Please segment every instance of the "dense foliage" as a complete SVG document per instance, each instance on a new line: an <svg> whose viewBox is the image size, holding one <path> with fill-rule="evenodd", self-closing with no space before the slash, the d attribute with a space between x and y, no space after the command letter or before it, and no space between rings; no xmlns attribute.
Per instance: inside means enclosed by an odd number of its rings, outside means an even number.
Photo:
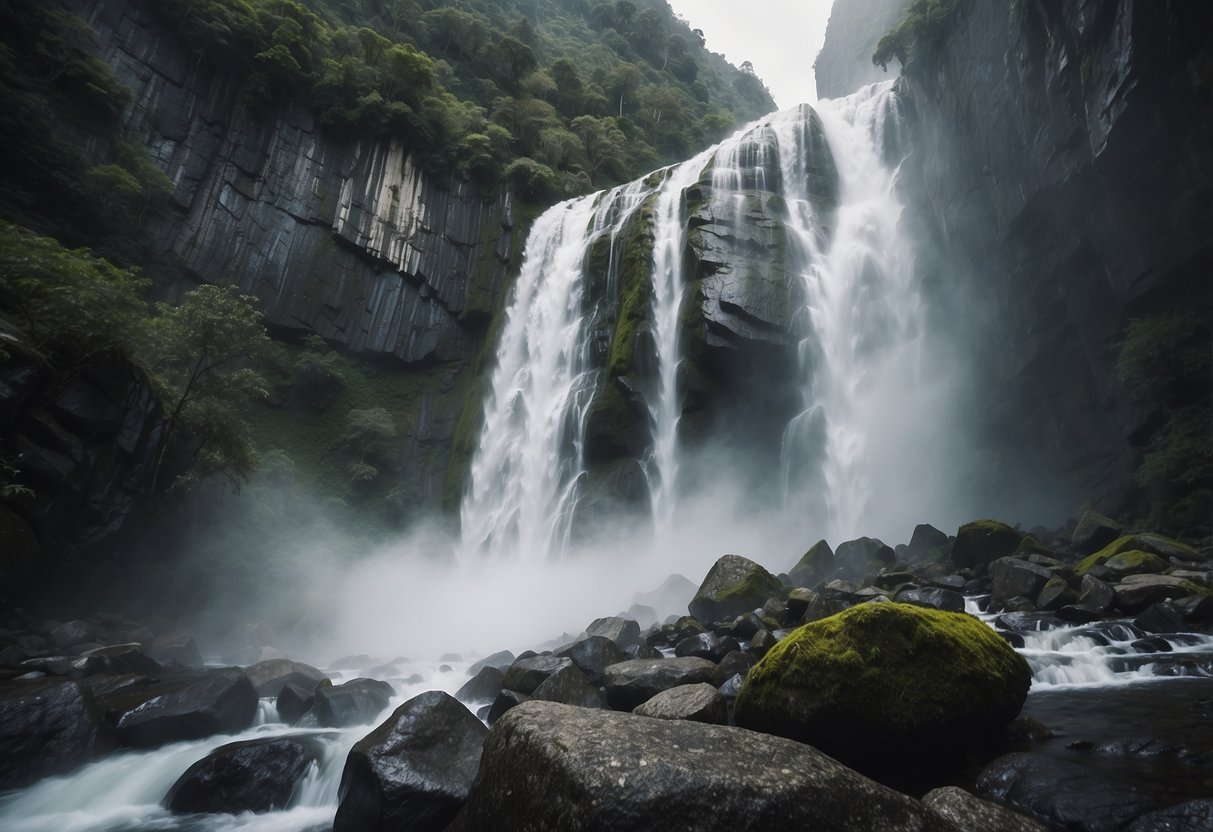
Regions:
<svg viewBox="0 0 1213 832"><path fill-rule="evenodd" d="M872 62L887 71L889 63L895 58L902 66L906 66L914 57L937 46L943 37L946 23L958 5L959 0L914 0L903 19L896 27L881 38L872 57Z"/></svg>
<svg viewBox="0 0 1213 832"><path fill-rule="evenodd" d="M391 135L402 139L431 171L457 170L491 185L505 178L525 195L541 200L627 179L683 158L774 107L771 98L752 71L736 70L704 48L702 36L674 17L664 1L591 3L581 0L466 0L459 4L419 0L145 0L203 61L238 71L246 80L247 104L264 111L305 99L324 128L342 136Z"/></svg>

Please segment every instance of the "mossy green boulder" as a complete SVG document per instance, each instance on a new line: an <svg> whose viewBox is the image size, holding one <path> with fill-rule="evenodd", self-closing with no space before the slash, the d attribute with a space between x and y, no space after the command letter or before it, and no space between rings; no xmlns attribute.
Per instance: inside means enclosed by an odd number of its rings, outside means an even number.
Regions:
<svg viewBox="0 0 1213 832"><path fill-rule="evenodd" d="M1012 555L1018 547L1024 535L1012 527L998 520L984 519L967 523L959 527L952 549L952 559L957 566L962 568L988 564L995 560Z"/></svg>
<svg viewBox="0 0 1213 832"><path fill-rule="evenodd" d="M784 598L785 591L781 582L758 563L737 555L725 555L715 562L689 605L689 610L694 617L704 622L716 622L728 620L762 606L771 597Z"/></svg>
<svg viewBox="0 0 1213 832"><path fill-rule="evenodd" d="M795 586L802 587L810 587L822 580L832 572L834 565L834 554L828 543L824 540L820 540L808 550L790 570L788 574Z"/></svg>
<svg viewBox="0 0 1213 832"><path fill-rule="evenodd" d="M1105 565L1113 558L1122 554L1132 552L1157 556L1163 563L1163 567L1158 569L1139 569L1138 572L1157 572L1170 566L1166 559L1172 557L1187 561L1198 562L1204 560L1204 556L1193 548L1179 541L1152 533L1143 533L1122 536L1098 551L1082 560L1074 570L1080 578L1096 566Z"/></svg>
<svg viewBox="0 0 1213 832"><path fill-rule="evenodd" d="M749 673L735 703L737 725L808 743L851 765L861 766L928 755L939 756L971 745L975 737L992 733L1017 716L1024 702L1032 679L1028 663L989 627L971 615L894 603L864 604L802 627L785 636Z"/></svg>

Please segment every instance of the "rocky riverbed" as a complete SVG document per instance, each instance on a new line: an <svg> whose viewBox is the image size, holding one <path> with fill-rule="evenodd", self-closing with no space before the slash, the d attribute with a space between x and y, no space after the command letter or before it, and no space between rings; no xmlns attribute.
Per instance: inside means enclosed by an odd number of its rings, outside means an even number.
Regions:
<svg viewBox="0 0 1213 832"><path fill-rule="evenodd" d="M638 603L625 613L593 619L579 635L477 658L446 653L431 661L348 655L318 668L277 655L270 645L250 645L240 667L207 666L190 632L161 633L118 619L55 622L15 613L0 638L0 818L5 828L29 830L240 829L763 829L778 823L837 830L1199 830L1213 824L1213 571L1209 541L1182 541L1120 527L1090 512L1069 529L1026 533L989 519L964 525L953 535L920 525L905 546L864 538L831 547L822 540L779 574L741 555L722 556L698 584L673 576L655 597L677 598L678 611Z"/></svg>

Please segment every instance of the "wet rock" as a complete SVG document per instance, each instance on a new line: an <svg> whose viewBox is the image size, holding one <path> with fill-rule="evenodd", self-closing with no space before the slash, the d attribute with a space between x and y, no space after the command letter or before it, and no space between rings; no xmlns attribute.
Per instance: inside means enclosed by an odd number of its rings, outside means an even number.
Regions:
<svg viewBox="0 0 1213 832"><path fill-rule="evenodd" d="M1054 576L1047 581L1037 597L1036 604L1037 608L1042 610L1053 611L1057 610L1064 606L1071 605L1077 602L1078 596L1063 578Z"/></svg>
<svg viewBox="0 0 1213 832"><path fill-rule="evenodd" d="M250 726L256 714L258 697L248 677L238 667L202 672L184 672L153 679L134 677L97 677L104 680L91 689L108 718L113 719L117 738L121 745L144 748L156 747L170 742L199 739L218 734L239 732Z"/></svg>
<svg viewBox="0 0 1213 832"><path fill-rule="evenodd" d="M85 652L81 655L93 663L93 672L119 675L124 674L153 674L160 673L162 668L161 664L145 654L140 644L133 643L98 647Z"/></svg>
<svg viewBox="0 0 1213 832"><path fill-rule="evenodd" d="M913 565L918 565L945 559L949 554L949 543L947 534L928 524L918 524L912 534L910 542L906 548L906 563Z"/></svg>
<svg viewBox="0 0 1213 832"><path fill-rule="evenodd" d="M733 832L740 829L828 829L837 832L884 832L946 829L946 825L915 801L864 778L808 746L735 728L677 720L649 719L633 715L530 702L513 710L495 725L486 742L481 766L458 829L492 829L502 832L545 829L637 830L695 829L700 832Z"/></svg>
<svg viewBox="0 0 1213 832"><path fill-rule="evenodd" d="M827 542L820 540L811 547L789 571L788 575L795 587L811 587L823 580L834 571L834 554Z"/></svg>
<svg viewBox="0 0 1213 832"><path fill-rule="evenodd" d="M590 682L584 673L573 664L569 664L552 674L537 687L530 698L536 701L546 701L586 708L606 708L605 694Z"/></svg>
<svg viewBox="0 0 1213 832"><path fill-rule="evenodd" d="M157 661L166 664L174 664L186 667L197 667L203 664L202 658L196 642L192 634L187 631L176 631L159 636L155 639L148 650L148 654Z"/></svg>
<svg viewBox="0 0 1213 832"><path fill-rule="evenodd" d="M602 636L613 642L622 650L640 643L640 627L638 622L633 620L619 617L598 618L587 627L585 633L585 637Z"/></svg>
<svg viewBox="0 0 1213 832"><path fill-rule="evenodd" d="M718 665L719 675L726 677L736 674L740 674L744 677L757 661L751 654L740 650L734 650L723 656Z"/></svg>
<svg viewBox="0 0 1213 832"><path fill-rule="evenodd" d="M1054 574L1045 567L1016 558L1004 557L990 563L992 600L996 603L1004 603L1013 597L1024 597L1030 599L1036 599Z"/></svg>
<svg viewBox="0 0 1213 832"><path fill-rule="evenodd" d="M950 590L930 587L899 590L892 599L899 603L903 603L943 610L958 612L964 611L965 603L964 598L960 593Z"/></svg>
<svg viewBox="0 0 1213 832"><path fill-rule="evenodd" d="M287 659L272 659L257 663L247 668L245 672L261 697L276 697L287 683L291 683L307 688L313 688L328 678L324 673L309 665Z"/></svg>
<svg viewBox="0 0 1213 832"><path fill-rule="evenodd" d="M51 641L59 648L69 648L81 643L95 640L96 632L94 628L84 621L74 620L59 625L52 630L50 634Z"/></svg>
<svg viewBox="0 0 1213 832"><path fill-rule="evenodd" d="M771 632L765 629L760 629L751 639L749 643L748 650L755 658L760 659L768 653L776 644L777 640Z"/></svg>
<svg viewBox="0 0 1213 832"><path fill-rule="evenodd" d="M559 670L572 664L571 659L548 654L519 659L506 670L503 682L503 687L529 696L544 680Z"/></svg>
<svg viewBox="0 0 1213 832"><path fill-rule="evenodd" d="M1151 605L1136 618L1133 623L1139 629L1147 633L1159 633L1168 634L1181 632L1185 630L1185 618L1182 610L1175 604L1169 601L1163 601Z"/></svg>
<svg viewBox="0 0 1213 832"><path fill-rule="evenodd" d="M632 660L612 665L605 670L604 679L608 702L612 709L630 711L663 691L680 686L714 681L717 674L717 666L709 660L691 657L667 659Z"/></svg>
<svg viewBox="0 0 1213 832"><path fill-rule="evenodd" d="M337 686L322 683L315 690L315 701L312 711L321 727L346 727L367 724L376 719L386 708L395 692L391 685L379 680L358 678Z"/></svg>
<svg viewBox="0 0 1213 832"><path fill-rule="evenodd" d="M462 702L469 703L494 699L502 688L504 680L504 673L497 668L490 666L484 666L456 692L455 697Z"/></svg>
<svg viewBox="0 0 1213 832"><path fill-rule="evenodd" d="M706 682L692 685L681 686L659 693L632 711L637 715L663 719L680 719L720 725L725 725L728 721L727 705L724 697L719 690Z"/></svg>
<svg viewBox="0 0 1213 832"><path fill-rule="evenodd" d="M313 687L306 687L293 683L288 683L283 686L275 702L279 717L284 723L294 725L313 708L316 699Z"/></svg>
<svg viewBox="0 0 1213 832"><path fill-rule="evenodd" d="M1175 604L1182 612L1187 623L1197 625L1213 623L1213 595L1200 595L1186 596L1177 600Z"/></svg>
<svg viewBox="0 0 1213 832"><path fill-rule="evenodd" d="M1075 549L1084 554L1094 553L1113 542L1121 536L1121 525L1109 517L1088 509L1082 516L1072 532L1071 543Z"/></svg>
<svg viewBox="0 0 1213 832"><path fill-rule="evenodd" d="M87 690L74 681L40 680L0 682L0 791L23 787L43 777L65 772L115 747L112 734Z"/></svg>
<svg viewBox="0 0 1213 832"><path fill-rule="evenodd" d="M735 555L725 555L712 566L689 606L690 613L701 621L724 621L762 606L769 597L783 595L783 585L762 566L746 558Z"/></svg>
<svg viewBox="0 0 1213 832"><path fill-rule="evenodd" d="M1207 832L1213 828L1213 799L1199 798L1173 806L1144 814L1127 826L1125 832Z"/></svg>
<svg viewBox="0 0 1213 832"><path fill-rule="evenodd" d="M952 560L958 567L965 568L988 564L1011 555L1017 548L1023 536L1020 532L1000 521L987 519L966 523L960 527L952 546ZM1028 594L1022 591L1010 594ZM1032 592L1032 598L1038 593Z"/></svg>
<svg viewBox="0 0 1213 832"><path fill-rule="evenodd" d="M484 720L491 726L509 710L518 705L529 700L529 695L503 688L498 694L489 708Z"/></svg>
<svg viewBox="0 0 1213 832"><path fill-rule="evenodd" d="M402 829L437 832L446 828L464 804L478 768L487 730L463 705L445 693L434 691L419 695L401 705L381 725L353 746L347 759L339 790L339 804L333 824L333 832L372 832Z"/></svg>
<svg viewBox="0 0 1213 832"><path fill-rule="evenodd" d="M796 587L790 590L787 600L788 614L793 621L799 622L803 617L812 603L819 597L817 593L810 589L803 587Z"/></svg>
<svg viewBox="0 0 1213 832"><path fill-rule="evenodd" d="M675 656L681 657L690 656L712 660L719 658L718 654L719 642L716 636L710 633L703 633L679 641L675 647Z"/></svg>
<svg viewBox="0 0 1213 832"><path fill-rule="evenodd" d="M1045 827L1034 820L996 803L981 799L957 787L950 786L934 789L921 798L925 806L952 824L961 832L1046 832Z"/></svg>
<svg viewBox="0 0 1213 832"><path fill-rule="evenodd" d="M855 540L844 542L837 547L834 558L835 574L851 581L858 582L869 572L879 570L894 565L895 555L891 548L878 539L866 537L862 537Z"/></svg>
<svg viewBox="0 0 1213 832"><path fill-rule="evenodd" d="M473 676L485 667L493 667L503 671L514 662L516 656L511 652L506 650L491 654L473 663L469 666L468 673Z"/></svg>
<svg viewBox="0 0 1213 832"><path fill-rule="evenodd" d="M736 723L741 726L806 742L843 761L858 764L949 754L983 736L994 735L1018 714L1027 694L1032 674L1026 662L990 628L973 616L893 603L861 604L835 617L798 628L771 650L749 673L735 707Z"/></svg>
<svg viewBox="0 0 1213 832"><path fill-rule="evenodd" d="M310 767L320 759L319 749L309 740L302 738L274 738L234 743L220 747L189 767L171 788L165 800L165 805L174 812L193 813L218 813L265 812L285 807Z"/></svg>
<svg viewBox="0 0 1213 832"><path fill-rule="evenodd" d="M1165 575L1139 574L1129 576L1114 586L1115 604L1119 609L1133 613L1140 612L1152 604L1164 601L1179 599L1193 593L1194 586L1185 580Z"/></svg>
<svg viewBox="0 0 1213 832"><path fill-rule="evenodd" d="M1115 597L1115 593L1111 585L1094 576L1087 574L1082 577L1080 587L1079 604L1094 611L1102 616L1111 612Z"/></svg>
<svg viewBox="0 0 1213 832"><path fill-rule="evenodd" d="M998 758L982 772L976 785L979 794L1001 801L1050 825L1079 832L1109 832L1120 829L1153 806L1151 799L1136 789L1105 779L1082 765L1031 753L1014 753Z"/></svg>
<svg viewBox="0 0 1213 832"><path fill-rule="evenodd" d="M1082 604L1071 604L1060 607L1057 611L1057 616L1059 620L1079 624L1092 622L1102 618L1101 612Z"/></svg>

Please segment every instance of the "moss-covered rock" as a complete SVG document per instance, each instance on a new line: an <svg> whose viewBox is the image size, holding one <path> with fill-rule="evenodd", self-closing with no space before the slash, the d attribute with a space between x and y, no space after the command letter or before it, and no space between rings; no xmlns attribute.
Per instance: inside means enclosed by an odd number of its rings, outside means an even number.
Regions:
<svg viewBox="0 0 1213 832"><path fill-rule="evenodd" d="M726 620L762 606L769 597L782 597L784 593L782 584L762 566L751 560L737 555L725 555L712 566L689 606L690 613L701 621L714 622Z"/></svg>
<svg viewBox="0 0 1213 832"><path fill-rule="evenodd" d="M777 644L749 673L736 701L737 725L804 741L852 765L948 752L996 730L1015 717L1024 703L1031 680L1029 665L999 635L973 616L895 603L861 605L797 629Z"/></svg>
<svg viewBox="0 0 1213 832"><path fill-rule="evenodd" d="M789 571L789 576L795 586L806 587L812 586L822 580L834 570L834 554L828 543L824 540L820 540L809 548L799 560Z"/></svg>
<svg viewBox="0 0 1213 832"><path fill-rule="evenodd" d="M1000 558L1010 556L1015 552L1023 538L1023 534L1001 521L990 519L983 519L964 524L959 528L952 549L952 559L958 567L964 568L987 564Z"/></svg>
<svg viewBox="0 0 1213 832"><path fill-rule="evenodd" d="M1113 556L1103 564L1116 578L1134 574L1153 573L1160 573L1166 571L1170 566L1168 562L1154 554L1139 550L1129 550Z"/></svg>
<svg viewBox="0 0 1213 832"><path fill-rule="evenodd" d="M1143 569L1139 571L1161 571L1167 567L1165 560L1171 557L1196 562L1204 560L1203 556L1196 550L1179 541L1152 533L1124 535L1081 561L1075 569L1076 574L1081 577L1097 566L1105 565L1110 560L1118 555L1132 551L1155 555L1164 561L1163 567L1158 569Z"/></svg>

